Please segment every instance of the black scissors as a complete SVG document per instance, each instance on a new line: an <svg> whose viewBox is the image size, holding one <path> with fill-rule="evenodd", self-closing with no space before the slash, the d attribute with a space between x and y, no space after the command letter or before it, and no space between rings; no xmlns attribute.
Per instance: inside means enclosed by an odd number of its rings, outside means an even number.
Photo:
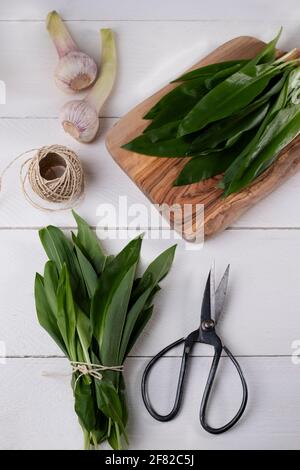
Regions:
<svg viewBox="0 0 300 470"><path fill-rule="evenodd" d="M177 414L181 406L184 382L188 361L195 343L202 343L210 345L214 348L214 356L202 399L200 411L200 421L203 428L208 432L214 434L220 434L228 430L238 422L242 415L246 407L248 396L247 384L240 366L235 358L232 354L222 343L220 337L216 334L215 327L223 310L226 295L229 273L229 264L216 291L215 286L214 265L210 271L204 293L201 311L200 324L199 328L191 333L185 338L181 338L163 349L148 363L143 374L141 387L143 400L148 411L156 420L163 421L168 421L174 418ZM223 350L233 363L239 375L241 381L243 393L242 401L239 409L236 415L226 424L218 428L213 428L207 423L206 416L206 411L221 355ZM169 351L181 343L184 343L184 348L179 375L178 383L174 405L170 413L163 415L157 413L150 402L147 384L148 376L151 369L158 360Z"/></svg>

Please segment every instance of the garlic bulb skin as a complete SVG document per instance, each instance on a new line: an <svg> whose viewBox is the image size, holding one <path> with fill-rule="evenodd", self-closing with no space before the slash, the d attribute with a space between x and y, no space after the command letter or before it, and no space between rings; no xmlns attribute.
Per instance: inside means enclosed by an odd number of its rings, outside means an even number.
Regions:
<svg viewBox="0 0 300 470"><path fill-rule="evenodd" d="M55 71L54 76L56 85L66 93L76 93L89 87L95 80L97 76L97 66L94 60L86 54L80 51L72 51L60 58L60 59Z"/></svg>
<svg viewBox="0 0 300 470"><path fill-rule="evenodd" d="M89 56L81 51L78 47L60 16L56 11L52 11L47 15L46 22L46 26L55 46L59 57L59 61L54 74L56 85L64 91L68 93L75 93L87 88L95 81L97 74L97 66L94 60Z"/></svg>
<svg viewBox="0 0 300 470"><path fill-rule="evenodd" d="M99 120L97 112L89 103L84 100L73 100L64 105L60 113L60 121L65 131L78 141L82 143L89 143L95 138L99 127Z"/></svg>

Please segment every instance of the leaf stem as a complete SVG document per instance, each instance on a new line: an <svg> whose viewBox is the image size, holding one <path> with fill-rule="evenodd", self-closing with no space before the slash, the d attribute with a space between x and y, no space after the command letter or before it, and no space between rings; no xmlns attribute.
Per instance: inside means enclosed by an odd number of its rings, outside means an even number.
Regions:
<svg viewBox="0 0 300 470"><path fill-rule="evenodd" d="M99 77L90 92L85 99L96 111L98 115L104 103L110 94L115 80L117 67L116 50L114 36L112 29L105 28L100 30L102 46L101 67L101 72Z"/></svg>
<svg viewBox="0 0 300 470"><path fill-rule="evenodd" d="M120 432L118 423L115 422L115 426L117 438L118 446L118 450L122 450L122 446L121 441Z"/></svg>
<svg viewBox="0 0 300 470"><path fill-rule="evenodd" d="M47 15L46 22L46 26L49 33L53 41L57 51L60 58L66 55L70 52L74 51L78 51L78 48L61 18L56 11L52 11Z"/></svg>
<svg viewBox="0 0 300 470"><path fill-rule="evenodd" d="M92 431L91 433L91 437L93 442L94 450L97 450L98 448L98 444L97 439L94 433Z"/></svg>
<svg viewBox="0 0 300 470"><path fill-rule="evenodd" d="M90 450L90 433L85 429L83 429L84 439L84 450Z"/></svg>

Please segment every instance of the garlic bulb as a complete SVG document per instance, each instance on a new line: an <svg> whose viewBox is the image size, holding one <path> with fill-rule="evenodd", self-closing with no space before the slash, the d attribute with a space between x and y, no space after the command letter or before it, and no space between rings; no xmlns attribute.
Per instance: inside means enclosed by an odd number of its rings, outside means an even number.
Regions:
<svg viewBox="0 0 300 470"><path fill-rule="evenodd" d="M77 140L84 143L92 141L96 136L99 126L99 119L96 110L84 100L74 100L65 104L62 109L60 115L60 120L65 131Z"/></svg>
<svg viewBox="0 0 300 470"><path fill-rule="evenodd" d="M97 74L97 66L94 60L86 54L80 51L60 17L56 11L53 11L48 14L46 22L48 30L57 50L59 57L59 62L54 73L56 85L67 93L74 93L86 89L95 81Z"/></svg>
<svg viewBox="0 0 300 470"><path fill-rule="evenodd" d="M60 115L60 121L65 131L80 142L87 143L92 141L95 137L99 128L99 114L102 107L111 92L115 80L116 72L116 53L114 37L112 30L108 29L101 29L102 49L101 74L86 98L82 100L73 100L65 104L62 109Z"/></svg>

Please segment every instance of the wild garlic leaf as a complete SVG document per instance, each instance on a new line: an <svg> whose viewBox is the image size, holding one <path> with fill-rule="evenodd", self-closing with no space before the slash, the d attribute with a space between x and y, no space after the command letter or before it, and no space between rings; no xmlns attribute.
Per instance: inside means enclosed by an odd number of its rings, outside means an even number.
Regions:
<svg viewBox="0 0 300 470"><path fill-rule="evenodd" d="M46 262L44 270L44 284L45 294L48 301L50 307L55 318L57 317L57 302L56 297L58 285L59 278L57 269L56 264L50 260Z"/></svg>
<svg viewBox="0 0 300 470"><path fill-rule="evenodd" d="M144 276L147 276L147 274L151 273L153 281L153 286L162 280L168 273L172 265L174 258L177 245L173 245L160 254L155 260L151 262L145 271Z"/></svg>
<svg viewBox="0 0 300 470"><path fill-rule="evenodd" d="M180 85L163 97L155 107L155 115L153 115L154 111L152 109L152 121L147 128L148 131L174 121L174 110L176 110L176 120L182 119L207 92L207 88L204 85L204 79L197 79L195 80L191 80Z"/></svg>
<svg viewBox="0 0 300 470"><path fill-rule="evenodd" d="M188 72L182 75L171 83L182 81L193 80L193 79L203 77L203 76L208 77L215 76L219 72L227 69L238 64L245 65L249 60L241 60L237 60L225 61L201 67Z"/></svg>
<svg viewBox="0 0 300 470"><path fill-rule="evenodd" d="M174 138L167 140L161 140L152 144L147 137L146 134L142 134L130 142L122 146L122 148L138 153L145 155L152 156L173 158L184 157L190 148L191 140L184 137L182 138Z"/></svg>
<svg viewBox="0 0 300 470"><path fill-rule="evenodd" d="M67 349L64 342L63 338L58 327L56 319L49 304L44 287L43 279L41 275L37 273L35 280L35 287L34 291L35 295L35 301L37 316L38 320L40 324L48 333L56 343L63 352L63 353L67 355Z"/></svg>
<svg viewBox="0 0 300 470"><path fill-rule="evenodd" d="M145 327L149 321L152 315L153 311L153 306L150 306L143 309L138 317L130 337L126 352L126 356L128 355L136 342L140 336Z"/></svg>
<svg viewBox="0 0 300 470"><path fill-rule="evenodd" d="M138 298L129 310L126 319L119 351L118 363L123 364L126 356L126 353L130 339L136 323L138 319L140 314L143 309L152 290L152 279L150 279L149 286Z"/></svg>
<svg viewBox="0 0 300 470"><path fill-rule="evenodd" d="M75 340L76 328L76 308L75 308L70 279L66 264L64 264L60 273L57 295L57 323L65 344L68 351L69 358L74 361L77 360Z"/></svg>
<svg viewBox="0 0 300 470"><path fill-rule="evenodd" d="M74 262L73 248L71 242L67 239L62 231L58 228L51 225L47 227L40 230L39 233L40 239L49 259L55 262L57 268L59 272L60 272L64 264L66 264L68 268L73 270L77 275L76 268Z"/></svg>
<svg viewBox="0 0 300 470"><path fill-rule="evenodd" d="M127 293L125 292L126 284L122 284L120 291L117 290L124 278L128 284L128 289L131 293L132 284L133 280L132 275L138 261L141 247L142 239L139 237L130 242L108 265L106 265L99 281L99 283L93 298L91 308L91 318L93 329L93 333L101 348L104 340L104 333L106 330L106 321L113 322L115 310L120 307L121 312L119 312L120 316L124 316L124 312L127 307ZM118 297L122 295L124 290L124 302L119 306L113 301L116 293L118 292ZM118 358L114 356L113 360Z"/></svg>
<svg viewBox="0 0 300 470"><path fill-rule="evenodd" d="M190 147L190 155L193 155L206 149L215 149L220 143L226 141L224 140L235 138L245 132L252 129L260 124L260 122L264 119L269 108L268 102L250 113L241 112L230 119L226 119L212 124L210 128L200 134L192 143Z"/></svg>
<svg viewBox="0 0 300 470"><path fill-rule="evenodd" d="M248 63L246 66L222 82L206 94L183 119L180 124L178 130L178 137L182 137L202 129L209 124L216 121L227 117L239 111L251 103L267 86L271 79L282 72L282 65L274 66L266 64L250 67Z"/></svg>
<svg viewBox="0 0 300 470"><path fill-rule="evenodd" d="M204 95L207 91L204 86L204 81L206 77L201 77L179 85L166 94L151 108L143 118L144 119L149 119L153 120L157 119L161 112L164 112L164 110L171 110L177 107L180 114L182 108L187 109L193 106L198 99Z"/></svg>
<svg viewBox="0 0 300 470"><path fill-rule="evenodd" d="M75 255L72 243L59 228L53 226L49 226L40 230L39 233L40 239L49 259L53 261L56 265L58 272L60 272L65 263L69 273L73 289L76 294L76 298L80 299L84 298L84 285L82 281L81 274L78 261Z"/></svg>
<svg viewBox="0 0 300 470"><path fill-rule="evenodd" d="M77 238L80 244L84 250L84 254L86 254L88 259L94 267L98 275L100 275L102 271L105 261L105 256L100 246L99 241L94 233L86 222L74 211L72 211L74 217L76 221L78 228Z"/></svg>
<svg viewBox="0 0 300 470"><path fill-rule="evenodd" d="M84 281L88 294L89 298L92 298L95 292L97 286L98 280L97 274L94 269L92 265L89 261L85 256L79 247L76 241L76 237L73 233L72 236L74 242L75 250L78 261Z"/></svg>
<svg viewBox="0 0 300 470"><path fill-rule="evenodd" d="M77 333L80 343L82 347L84 357L83 361L88 363L90 362L89 357L89 349L91 345L92 337L92 329L91 325L90 320L82 310L76 305L76 327Z"/></svg>
<svg viewBox="0 0 300 470"><path fill-rule="evenodd" d="M75 411L84 427L87 431L91 432L95 429L96 425L97 407L96 409L93 393L93 386L81 378L77 381L73 391L75 400Z"/></svg>
<svg viewBox="0 0 300 470"><path fill-rule="evenodd" d="M281 109L274 118L268 125L258 144L260 151L255 158L251 160L252 162L240 179L233 179L228 187L225 191L226 195L241 189L249 184L267 168L276 158L281 150L289 144L300 132L300 107L296 105L291 105L286 108Z"/></svg>
<svg viewBox="0 0 300 470"><path fill-rule="evenodd" d="M117 287L111 300L107 312L106 319L103 330L103 336L101 344L101 359L105 364L112 365L119 364L119 352L124 326L126 321L127 311L131 291L136 270L136 262L127 271Z"/></svg>

